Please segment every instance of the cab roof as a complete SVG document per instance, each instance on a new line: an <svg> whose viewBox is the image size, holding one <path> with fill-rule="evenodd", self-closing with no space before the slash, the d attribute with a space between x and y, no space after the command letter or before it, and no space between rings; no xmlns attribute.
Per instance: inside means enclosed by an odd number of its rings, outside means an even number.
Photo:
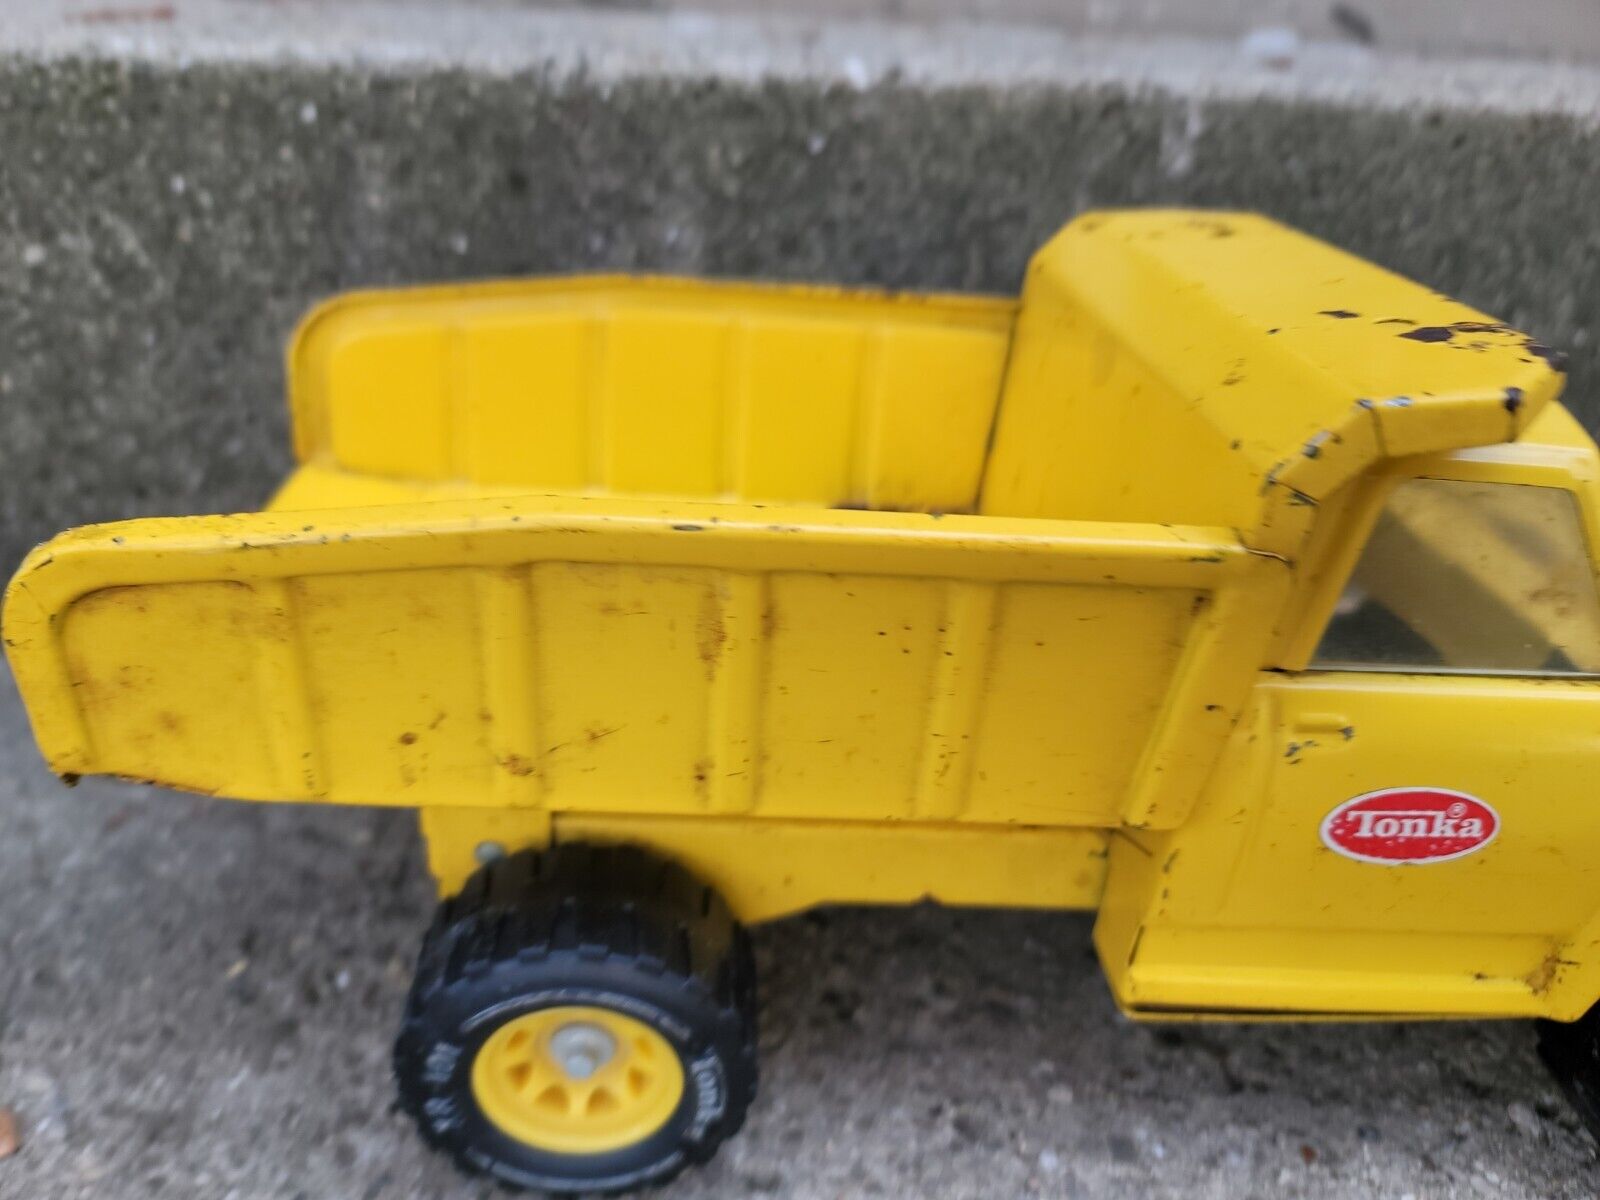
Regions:
<svg viewBox="0 0 1600 1200"><path fill-rule="evenodd" d="M1340 485L1383 459L1514 440L1562 388L1562 358L1536 339L1460 302L1259 215L1187 210L1092 212L1072 222L1038 252L1029 269L984 498L984 511L1232 525L1264 547L1303 535L1305 520L1283 521L1285 506L1313 507ZM1082 468L1062 471L1061 448Z"/></svg>

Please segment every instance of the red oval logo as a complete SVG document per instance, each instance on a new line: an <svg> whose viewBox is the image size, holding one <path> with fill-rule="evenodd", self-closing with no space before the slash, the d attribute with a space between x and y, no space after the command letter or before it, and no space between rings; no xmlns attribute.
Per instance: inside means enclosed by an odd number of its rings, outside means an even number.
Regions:
<svg viewBox="0 0 1600 1200"><path fill-rule="evenodd" d="M1464 793L1432 787L1388 788L1363 794L1341 804L1325 817L1320 828L1322 843L1339 854L1358 861L1382 865L1428 864L1453 860L1478 851L1490 843L1499 833L1500 820L1495 810L1485 802Z"/></svg>

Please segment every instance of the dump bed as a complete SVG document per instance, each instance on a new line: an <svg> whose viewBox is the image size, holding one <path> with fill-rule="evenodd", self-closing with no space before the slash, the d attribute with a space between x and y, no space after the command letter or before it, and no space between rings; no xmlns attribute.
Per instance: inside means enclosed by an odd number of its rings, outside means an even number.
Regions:
<svg viewBox="0 0 1600 1200"><path fill-rule="evenodd" d="M289 368L300 468L267 514L136 521L73 531L34 553L7 594L5 639L42 748L58 773L106 772L232 796L387 804L1045 826L1172 825L1188 810L1260 666L1318 502L1386 457L1513 438L1560 384L1538 346L1480 314L1261 219L1163 213L1098 215L1074 223L1035 258L1020 309L1010 301L616 279L478 285L348 297L318 311L297 336Z"/></svg>
<svg viewBox="0 0 1600 1200"><path fill-rule="evenodd" d="M231 796L431 805L499 803L600 811L717 812L880 820L911 818L1069 824L1111 822L1128 793L1178 664L1195 642L1209 647L1190 670L1211 677L1226 663L1227 608L1252 599L1246 581L1272 565L1245 553L1225 531L728 506L707 503L523 498L141 523L70 534L34 565L10 603L20 680L35 704L36 730L59 772L108 771Z"/></svg>
<svg viewBox="0 0 1600 1200"><path fill-rule="evenodd" d="M1016 310L1015 300L598 276L350 294L319 307L302 325L290 346L288 371L296 453L305 466L279 497L283 505L495 493L662 496L909 511L973 511Z"/></svg>

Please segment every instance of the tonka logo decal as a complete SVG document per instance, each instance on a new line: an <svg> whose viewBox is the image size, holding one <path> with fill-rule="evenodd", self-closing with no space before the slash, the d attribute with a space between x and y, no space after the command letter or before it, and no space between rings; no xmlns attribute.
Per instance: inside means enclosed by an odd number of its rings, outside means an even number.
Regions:
<svg viewBox="0 0 1600 1200"><path fill-rule="evenodd" d="M1438 788L1415 787L1385 789L1364 794L1342 803L1324 818L1320 830L1322 841L1330 850L1357 861L1389 866L1430 864L1452 860L1478 851L1492 842L1499 832L1499 816L1489 804L1467 794Z"/></svg>

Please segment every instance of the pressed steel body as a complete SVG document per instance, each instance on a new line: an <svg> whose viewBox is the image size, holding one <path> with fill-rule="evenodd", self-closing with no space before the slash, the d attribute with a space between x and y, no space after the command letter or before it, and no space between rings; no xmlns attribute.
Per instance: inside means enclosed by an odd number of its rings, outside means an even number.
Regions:
<svg viewBox="0 0 1600 1200"><path fill-rule="evenodd" d="M1554 401L1561 380L1548 351L1488 317L1269 222L1239 214L1093 213L1065 229L1036 256L1020 302L615 278L472 285L344 297L311 315L290 351L298 468L266 513L129 522L68 532L31 556L7 595L5 639L42 748L56 772L119 774L232 797L417 806L442 891L457 889L481 849L583 839L640 841L686 863L752 921L835 900L1101 907L1096 939L1118 1000L1134 1012L1579 1014L1600 995L1600 892L1586 784L1600 741L1600 683L1567 675L1310 669L1315 649L1391 492L1414 477L1555 488L1574 497L1590 547L1597 541L1595 448ZM1494 844L1458 861L1390 869L1331 853L1317 832L1328 811L1365 791L1420 784L1472 793L1496 807L1504 826ZM1453 518L1429 534L1425 511L1415 527L1440 561L1582 659L1571 607L1484 569Z"/></svg>

